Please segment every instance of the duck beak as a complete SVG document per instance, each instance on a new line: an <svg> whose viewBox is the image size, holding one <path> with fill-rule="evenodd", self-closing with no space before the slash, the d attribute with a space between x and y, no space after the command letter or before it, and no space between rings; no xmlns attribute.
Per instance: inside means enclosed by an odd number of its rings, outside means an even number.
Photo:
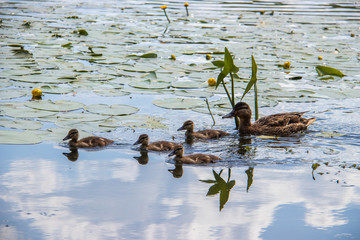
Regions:
<svg viewBox="0 0 360 240"><path fill-rule="evenodd" d="M167 156L171 156L175 155L175 151L173 151Z"/></svg>
<svg viewBox="0 0 360 240"><path fill-rule="evenodd" d="M64 141L70 139L70 136L68 135L62 140Z"/></svg>
<svg viewBox="0 0 360 240"><path fill-rule="evenodd" d="M184 130L184 126L183 126L179 128L176 130L179 131Z"/></svg>
<svg viewBox="0 0 360 240"><path fill-rule="evenodd" d="M136 145L140 143L140 141L138 140L132 145Z"/></svg>
<svg viewBox="0 0 360 240"><path fill-rule="evenodd" d="M226 118L230 118L234 117L234 112L236 111L232 110L231 112L227 114L222 117L223 119Z"/></svg>

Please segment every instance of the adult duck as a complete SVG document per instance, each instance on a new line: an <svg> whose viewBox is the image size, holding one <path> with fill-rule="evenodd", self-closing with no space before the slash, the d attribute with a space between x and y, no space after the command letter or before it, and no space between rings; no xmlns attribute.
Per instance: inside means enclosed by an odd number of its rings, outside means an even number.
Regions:
<svg viewBox="0 0 360 240"><path fill-rule="evenodd" d="M314 122L317 118L309 118L307 119L302 117L302 115L307 112L297 112L281 113L267 116L259 119L253 123L251 123L251 117L252 113L250 108L248 104L244 102L240 102L235 105L232 111L228 114L221 118L230 118L236 116L240 118L239 133L246 135L266 135L285 136L306 130L308 126Z"/></svg>

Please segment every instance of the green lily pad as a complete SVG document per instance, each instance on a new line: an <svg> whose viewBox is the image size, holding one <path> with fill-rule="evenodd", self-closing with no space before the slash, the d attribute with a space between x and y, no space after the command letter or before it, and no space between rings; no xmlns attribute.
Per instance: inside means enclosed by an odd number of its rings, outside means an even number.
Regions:
<svg viewBox="0 0 360 240"><path fill-rule="evenodd" d="M90 112L105 115L109 115L113 116L118 115L118 116L123 115L128 115L133 114L139 111L139 109L135 107L127 105L115 104L110 106L105 104L93 104L85 107L86 110Z"/></svg>
<svg viewBox="0 0 360 240"><path fill-rule="evenodd" d="M214 95L213 94L213 93L205 91L194 90L190 89L179 89L174 91L175 95L189 97L193 97L208 98Z"/></svg>
<svg viewBox="0 0 360 240"><path fill-rule="evenodd" d="M107 97L120 96L129 95L130 93L120 88L99 88L92 91L98 95Z"/></svg>
<svg viewBox="0 0 360 240"><path fill-rule="evenodd" d="M136 88L147 89L163 89L168 88L170 87L169 83L160 81L155 81L148 79L149 80L139 81L129 83L129 86Z"/></svg>
<svg viewBox="0 0 360 240"><path fill-rule="evenodd" d="M27 92L23 89L16 89L13 88L9 89L4 89L0 90L0 100L7 99L11 99L25 96Z"/></svg>
<svg viewBox="0 0 360 240"><path fill-rule="evenodd" d="M67 100L58 100L54 102L53 102L50 100L46 101L34 101L26 103L25 102L25 106L35 109L58 112L63 111L70 111L80 109L84 107L84 104L78 102Z"/></svg>
<svg viewBox="0 0 360 240"><path fill-rule="evenodd" d="M36 144L42 142L42 138L38 136L33 134L33 132L29 131L14 131L0 130L0 144Z"/></svg>
<svg viewBox="0 0 360 240"><path fill-rule="evenodd" d="M183 89L190 88L202 88L207 86L207 83L198 82L190 81L179 81L172 83L172 87L177 88L185 88Z"/></svg>
<svg viewBox="0 0 360 240"><path fill-rule="evenodd" d="M160 107L170 109L191 109L200 106L205 103L204 101L199 99L185 98L168 98L164 99L158 99L153 101L153 104Z"/></svg>
<svg viewBox="0 0 360 240"><path fill-rule="evenodd" d="M341 77L345 76L345 74L344 74L339 70L331 67L318 65L317 67L316 65L316 69L317 73L321 76L326 75L331 75Z"/></svg>
<svg viewBox="0 0 360 240"><path fill-rule="evenodd" d="M69 93L73 91L73 88L72 88L67 85L44 85L39 88L45 93L58 94L64 94Z"/></svg>
<svg viewBox="0 0 360 240"><path fill-rule="evenodd" d="M140 114L135 115L121 116L116 116L109 119L100 124L100 126L105 127L112 127L114 128L122 126L125 127L138 128L159 129L165 129L169 128L163 123L161 122L165 119L161 118L147 115Z"/></svg>
<svg viewBox="0 0 360 240"><path fill-rule="evenodd" d="M4 115L17 118L34 118L51 116L56 114L56 112L53 112L38 110L26 107L25 107L23 102L4 102L0 103L0 108L2 111L1 113Z"/></svg>
<svg viewBox="0 0 360 240"><path fill-rule="evenodd" d="M106 119L110 117L108 116L102 115L85 112L60 112L55 115L48 117L47 117L40 119L44 121L57 122L67 122L70 124L76 122L86 122L101 121Z"/></svg>
<svg viewBox="0 0 360 240"><path fill-rule="evenodd" d="M43 124L42 124L39 122L30 120L20 119L11 119L1 118L0 121L0 126L7 128L21 129L26 130L34 130L42 128Z"/></svg>

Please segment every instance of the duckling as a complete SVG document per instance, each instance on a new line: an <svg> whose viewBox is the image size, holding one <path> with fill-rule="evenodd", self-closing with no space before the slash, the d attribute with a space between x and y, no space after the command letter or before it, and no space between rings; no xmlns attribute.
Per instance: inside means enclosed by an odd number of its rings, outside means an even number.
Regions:
<svg viewBox="0 0 360 240"><path fill-rule="evenodd" d="M141 134L138 139L134 144L134 145L141 144L140 149L143 150L162 151L167 151L172 150L176 147L179 146L181 146L181 144L165 141L160 141L154 142L149 144L149 138L147 134Z"/></svg>
<svg viewBox="0 0 360 240"><path fill-rule="evenodd" d="M314 122L317 118L311 118L307 119L302 117L305 112L299 112L281 113L267 116L259 119L252 124L251 121L251 116L252 112L248 104L244 102L240 102L235 105L233 110L228 114L221 118L230 118L236 116L240 118L240 124L238 130L240 134L257 135L268 135L283 136L287 136L293 133L299 132L307 129L308 126Z"/></svg>
<svg viewBox="0 0 360 240"><path fill-rule="evenodd" d="M68 144L72 148L86 148L99 147L103 147L109 144L115 142L112 140L101 137L92 136L80 139L81 140L78 140L79 136L79 133L77 129L71 129L63 140L64 141L70 139L71 139Z"/></svg>
<svg viewBox="0 0 360 240"><path fill-rule="evenodd" d="M191 164L211 163L215 162L216 160L220 160L221 158L217 156L211 155L199 154L195 154L183 156L184 152L184 150L183 146L179 146L172 151L168 156L172 156L175 155L175 157L174 159L176 163Z"/></svg>
<svg viewBox="0 0 360 240"><path fill-rule="evenodd" d="M177 131L186 130L185 134L186 138L190 138L207 139L212 139L219 138L230 134L225 132L224 131L211 129L202 130L200 131L194 132L194 125L193 121L189 120L184 122L183 126L178 129L177 130Z"/></svg>

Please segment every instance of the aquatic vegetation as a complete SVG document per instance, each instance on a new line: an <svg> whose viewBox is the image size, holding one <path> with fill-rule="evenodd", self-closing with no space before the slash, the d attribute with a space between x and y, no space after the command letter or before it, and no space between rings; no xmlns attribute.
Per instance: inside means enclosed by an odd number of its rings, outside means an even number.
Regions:
<svg viewBox="0 0 360 240"><path fill-rule="evenodd" d="M341 77L345 76L345 74L344 74L339 70L331 67L319 65L317 67L316 65L316 70L319 75L319 76L328 75L336 76Z"/></svg>
<svg viewBox="0 0 360 240"><path fill-rule="evenodd" d="M208 85L211 86L215 86L216 84L216 80L213 78L209 78L208 81Z"/></svg>
<svg viewBox="0 0 360 240"><path fill-rule="evenodd" d="M223 169L218 173L217 173L213 170L212 170L215 180L198 180L205 183L213 184L209 189L206 195L207 196L212 196L216 195L220 193L219 200L219 208L220 212L222 210L229 199L230 192L233 187L234 187L236 183L235 180L230 180L231 176L231 168L228 168L228 178L226 182L221 176Z"/></svg>
<svg viewBox="0 0 360 240"><path fill-rule="evenodd" d="M184 8L185 6L187 16L189 16L189 13L188 8L189 4L190 3L186 2L184 4Z"/></svg>
<svg viewBox="0 0 360 240"><path fill-rule="evenodd" d="M42 90L38 88L36 88L32 90L32 100L40 100L42 96Z"/></svg>
<svg viewBox="0 0 360 240"><path fill-rule="evenodd" d="M171 22L166 12L167 6L168 5L162 5L160 8L163 10L166 17L169 23L171 23Z"/></svg>

